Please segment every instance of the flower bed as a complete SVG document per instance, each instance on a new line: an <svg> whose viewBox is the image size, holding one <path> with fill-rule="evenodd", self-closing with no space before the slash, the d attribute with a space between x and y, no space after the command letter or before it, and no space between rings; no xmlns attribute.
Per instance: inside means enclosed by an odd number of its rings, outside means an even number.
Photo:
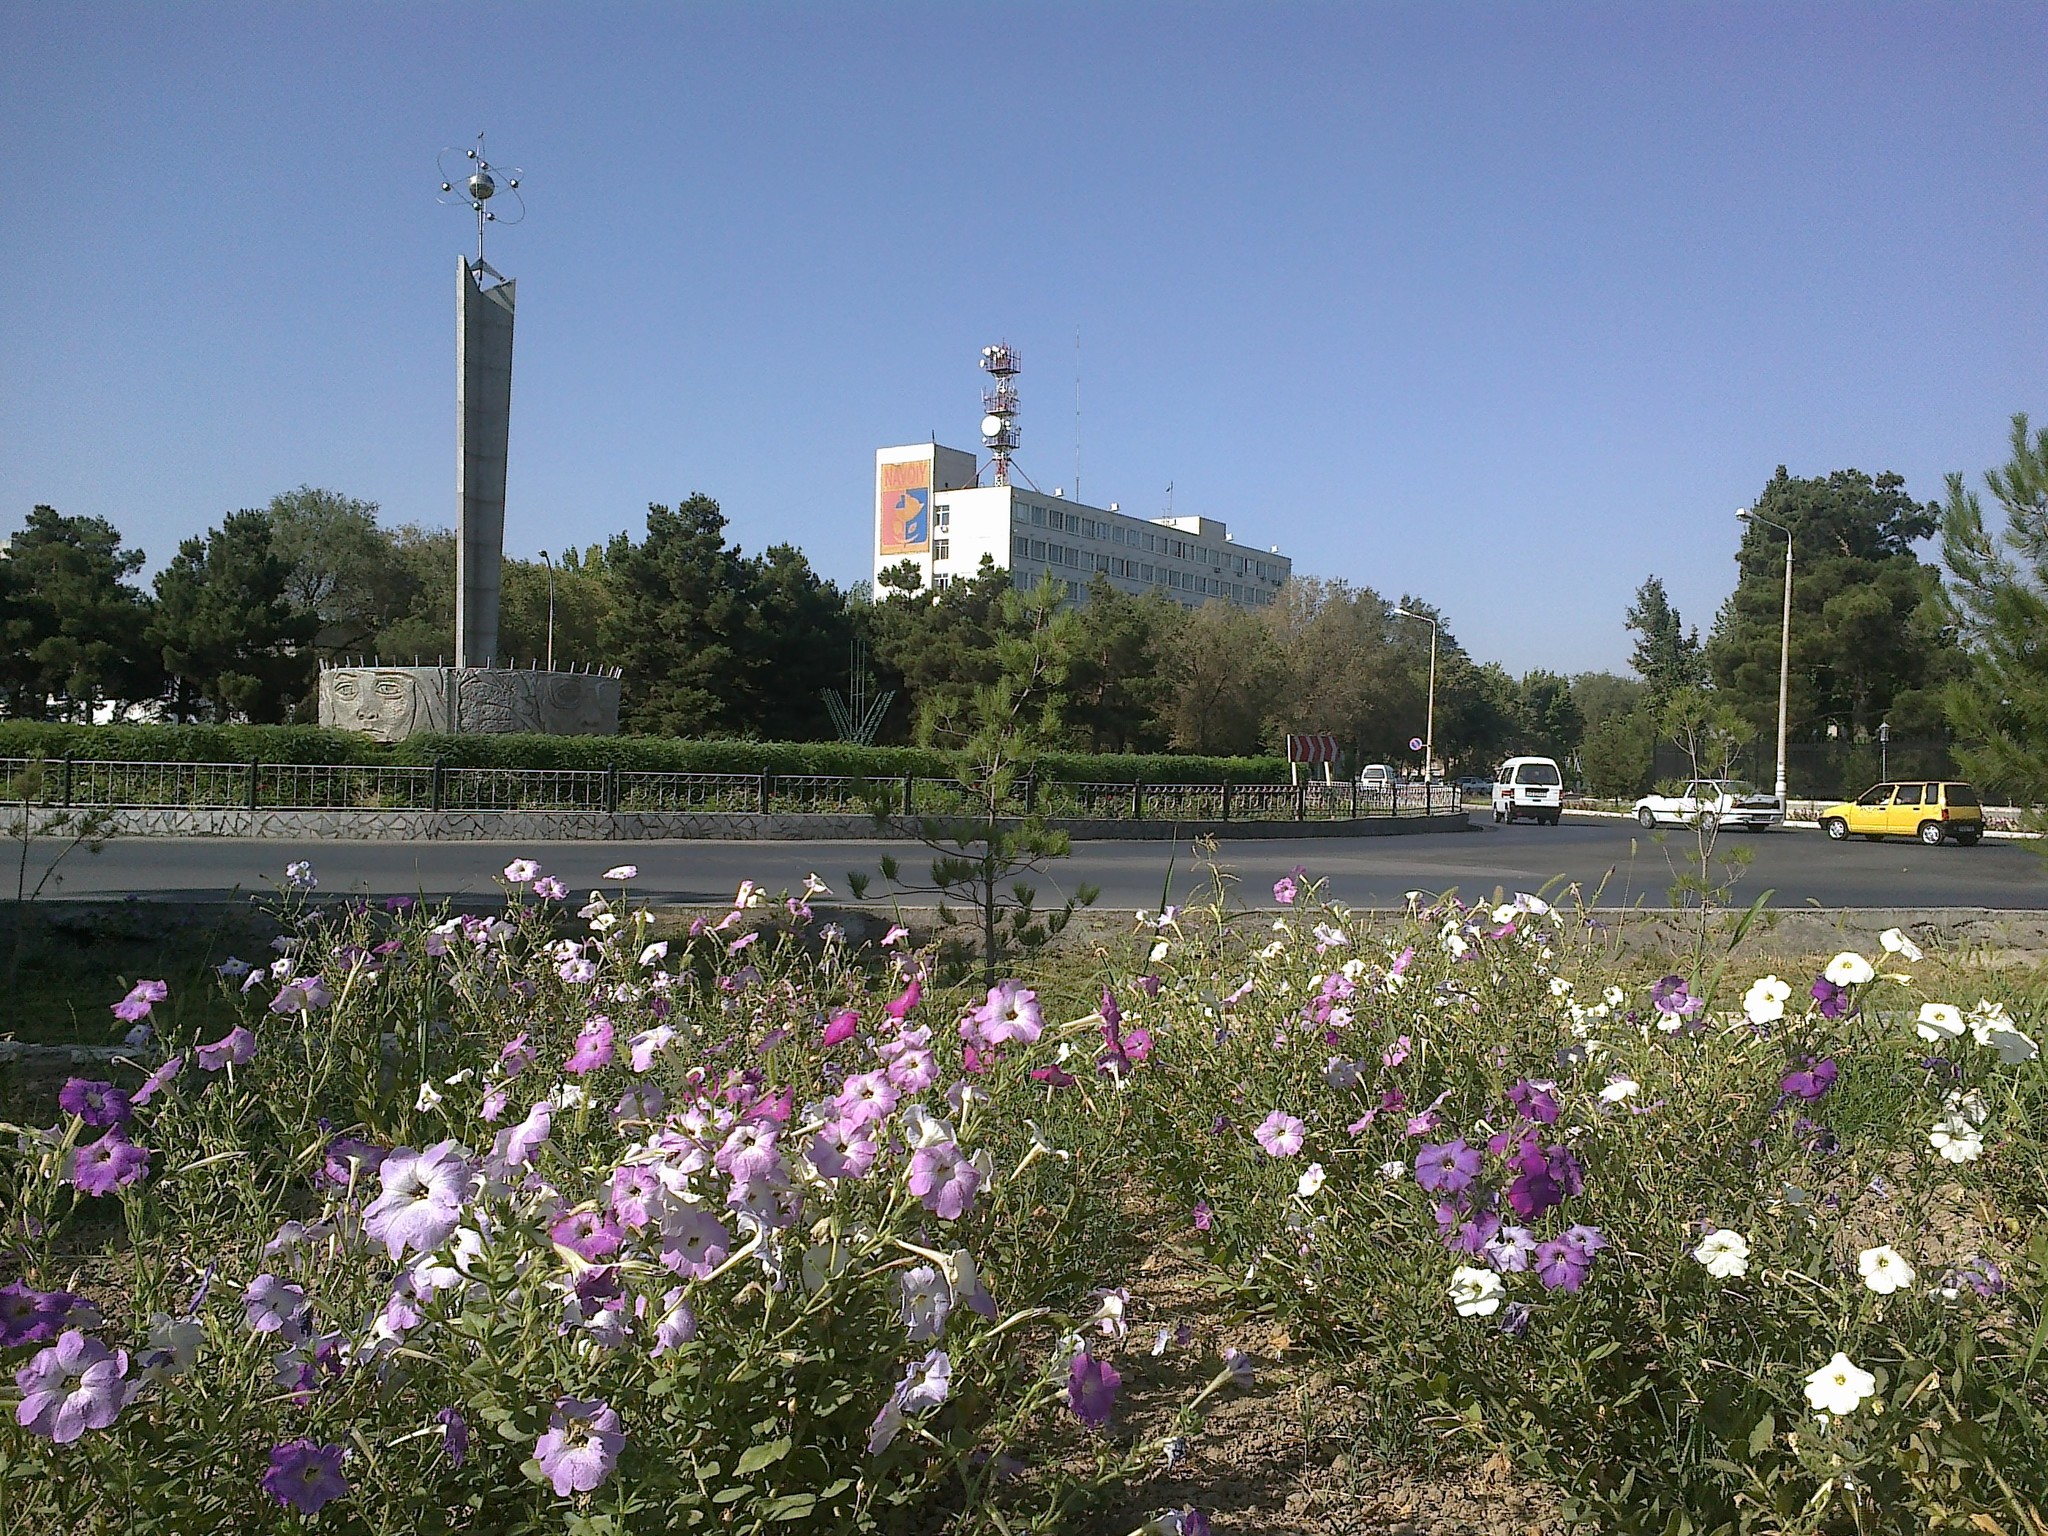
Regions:
<svg viewBox="0 0 2048 1536"><path fill-rule="evenodd" d="M111 1007L130 1059L112 1073L69 1080L0 1152L0 1352L14 1386L0 1434L0 1506L25 1529L475 1531L895 1530L1100 1531L1110 1509L1141 1509L1146 1532L1201 1536L1211 1516L1147 1501L1151 1478L1185 1478L1207 1404L1258 1389L1245 1355L1201 1351L1126 1287L1158 1237L1206 1266L1213 1314L1266 1319L1364 1409L1355 1450L1413 1468L1489 1455L1560 1494L1567 1528L1650 1532L2039 1531L2048 1489L2041 1078L2031 977L1982 977L1924 958L1903 934L1783 980L1723 959L1692 976L1644 972L1587 919L1534 898L1373 918L1332 906L1299 870L1274 886L1280 917L1227 905L1145 915L1134 946L1047 958L1040 975L969 996L945 990L902 929L858 953L810 911L823 887L772 896L746 884L729 909L658 934L619 870L585 902L527 860L504 870L505 909L485 916L312 899L313 871L293 865L268 963L221 966L233 1019L188 1039L163 983L142 981ZM1136 1427L1122 1382L1156 1373L1148 1349L1192 1385Z"/></svg>

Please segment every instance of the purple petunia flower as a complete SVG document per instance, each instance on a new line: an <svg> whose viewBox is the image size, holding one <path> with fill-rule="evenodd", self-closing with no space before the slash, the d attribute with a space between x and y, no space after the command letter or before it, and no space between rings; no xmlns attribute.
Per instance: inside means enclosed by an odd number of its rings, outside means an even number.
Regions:
<svg viewBox="0 0 2048 1536"><path fill-rule="evenodd" d="M1786 1074L1781 1081L1781 1089L1786 1095L1810 1102L1820 1100L1834 1085L1838 1075L1838 1066L1832 1058L1824 1058L1818 1061L1807 1058L1804 1065Z"/></svg>
<svg viewBox="0 0 2048 1536"><path fill-rule="evenodd" d="M1195 1228L1200 1231L1210 1231L1213 1223L1213 1211L1206 1201L1197 1201L1193 1209L1192 1217Z"/></svg>
<svg viewBox="0 0 2048 1536"><path fill-rule="evenodd" d="M1823 976L1816 979L1811 988L1811 995L1815 1000L1818 1012L1825 1018L1838 1019L1849 1011L1850 1003L1848 989Z"/></svg>
<svg viewBox="0 0 2048 1536"><path fill-rule="evenodd" d="M261 1478L261 1487L282 1504L306 1514L317 1514L327 1503L348 1493L348 1484L341 1471L343 1448L340 1444L322 1444L303 1436L272 1448L269 1458L270 1465Z"/></svg>
<svg viewBox="0 0 2048 1536"><path fill-rule="evenodd" d="M1074 1356L1069 1372L1068 1405L1071 1411L1086 1424L1099 1428L1107 1423L1112 1414L1121 1379L1119 1374L1109 1363L1097 1359L1084 1350Z"/></svg>
<svg viewBox="0 0 2048 1536"><path fill-rule="evenodd" d="M823 1033L822 1045L826 1049L831 1049L856 1034L860 1026L859 1011L849 1008L837 1011L830 1016Z"/></svg>
<svg viewBox="0 0 2048 1536"><path fill-rule="evenodd" d="M256 1052L257 1044L255 1036L245 1027L237 1024L228 1034L216 1042L198 1047L195 1054L198 1066L206 1072L217 1072L230 1065L241 1065L251 1060Z"/></svg>
<svg viewBox="0 0 2048 1536"><path fill-rule="evenodd" d="M345 1135L334 1138L328 1145L318 1181L345 1190L352 1182L359 1183L377 1174L386 1155L385 1149L358 1137Z"/></svg>
<svg viewBox="0 0 2048 1536"><path fill-rule="evenodd" d="M464 1149L449 1139L422 1151L398 1147L385 1156L378 1171L383 1190L364 1212L364 1231L385 1244L394 1261L407 1250L428 1254L444 1242L457 1226L472 1172Z"/></svg>
<svg viewBox="0 0 2048 1536"><path fill-rule="evenodd" d="M607 1480L615 1468L626 1439L617 1412L601 1400L566 1397L558 1398L547 1430L536 1440L534 1457L560 1497L596 1489Z"/></svg>
<svg viewBox="0 0 2048 1536"><path fill-rule="evenodd" d="M1508 1090L1508 1097L1520 1118L1538 1124L1554 1124L1560 1115L1560 1107L1553 1093L1555 1085L1549 1082L1530 1081L1525 1079L1518 1082Z"/></svg>
<svg viewBox="0 0 2048 1536"><path fill-rule="evenodd" d="M149 1152L129 1141L119 1128L107 1130L97 1141L78 1148L73 1155L70 1175L71 1181L82 1193L97 1197L112 1193L115 1189L134 1185L148 1176Z"/></svg>
<svg viewBox="0 0 2048 1536"><path fill-rule="evenodd" d="M918 1148L913 1155L909 1172L909 1190L922 1201L927 1209L946 1220L958 1220L970 1209L982 1179L981 1173L952 1141Z"/></svg>
<svg viewBox="0 0 2048 1536"><path fill-rule="evenodd" d="M663 1213L659 1261L672 1271L687 1278L702 1279L718 1268L730 1256L731 1234L713 1214L703 1209L679 1208Z"/></svg>
<svg viewBox="0 0 2048 1536"><path fill-rule="evenodd" d="M245 1291L242 1299L249 1328L259 1334L274 1334L285 1344L297 1343L306 1336L311 1318L310 1308L305 1291L299 1286L287 1283L274 1274L265 1273L256 1277Z"/></svg>
<svg viewBox="0 0 2048 1536"><path fill-rule="evenodd" d="M129 1098L131 1106L140 1108L146 1105L183 1070L184 1057L180 1055L171 1057L154 1070Z"/></svg>
<svg viewBox="0 0 2048 1536"><path fill-rule="evenodd" d="M66 1291L38 1291L18 1280L0 1287L0 1348L10 1348L32 1343L43 1343L57 1338L74 1311L81 1310L82 1297Z"/></svg>
<svg viewBox="0 0 2048 1536"><path fill-rule="evenodd" d="M1445 1144L1426 1144L1419 1150L1414 1164L1416 1181L1420 1187L1431 1192L1455 1194L1471 1186L1482 1169L1482 1153L1461 1138Z"/></svg>
<svg viewBox="0 0 2048 1536"><path fill-rule="evenodd" d="M494 1169L512 1170L529 1166L540 1149L549 1139L552 1129L553 1107L547 1099L541 1099L534 1104L521 1122L496 1133L489 1162Z"/></svg>
<svg viewBox="0 0 2048 1536"><path fill-rule="evenodd" d="M562 980L573 985L587 984L595 979L598 973L598 967L596 963L586 958L572 957L561 962L557 969Z"/></svg>
<svg viewBox="0 0 2048 1536"><path fill-rule="evenodd" d="M656 1344L650 1352L650 1357L657 1357L666 1352L679 1348L696 1337L698 1326L694 1311L685 1303L685 1289L678 1287L666 1291L662 1299L662 1314L656 1326Z"/></svg>
<svg viewBox="0 0 2048 1536"><path fill-rule="evenodd" d="M327 1005L332 999L332 993L318 974L287 981L269 1005L269 1011L281 1015L314 1011Z"/></svg>
<svg viewBox="0 0 2048 1536"><path fill-rule="evenodd" d="M866 1121L830 1120L818 1130L806 1150L806 1156L822 1176L828 1179L863 1178L871 1171L879 1153L879 1146L872 1138L872 1126Z"/></svg>
<svg viewBox="0 0 2048 1536"><path fill-rule="evenodd" d="M141 980L136 983L121 1001L111 1006L110 1011L123 1022L136 1023L148 1017L156 1003L164 1001L169 993L166 983L160 980Z"/></svg>
<svg viewBox="0 0 2048 1536"><path fill-rule="evenodd" d="M460 1469L466 1459L470 1441L470 1432L464 1416L455 1407L444 1407L433 1417L443 1428L443 1454L454 1468Z"/></svg>
<svg viewBox="0 0 2048 1536"><path fill-rule="evenodd" d="M997 1048L1010 1043L1033 1044L1039 1039L1043 1028L1043 1015L1035 992L1015 980L1003 980L989 991L985 1003L960 1024L962 1039L985 1049Z"/></svg>
<svg viewBox="0 0 2048 1536"><path fill-rule="evenodd" d="M1665 976L1651 986L1650 1000L1653 1008L1662 1015L1687 1019L1705 1007L1704 1000L1691 994L1686 979L1675 974Z"/></svg>
<svg viewBox="0 0 2048 1536"><path fill-rule="evenodd" d="M1293 905L1298 897L1298 888L1296 880L1290 875L1281 877L1273 886L1273 898L1278 905Z"/></svg>
<svg viewBox="0 0 2048 1536"><path fill-rule="evenodd" d="M1274 1109L1254 1131L1254 1140L1273 1158L1284 1158L1296 1155L1304 1145L1305 1127L1302 1120Z"/></svg>
<svg viewBox="0 0 2048 1536"><path fill-rule="evenodd" d="M584 1211L571 1213L556 1221L550 1228L550 1241L588 1260L594 1261L616 1252L620 1246L622 1234L618 1225L602 1212Z"/></svg>
<svg viewBox="0 0 2048 1536"><path fill-rule="evenodd" d="M532 889L537 896L547 900L561 900L567 897L568 891L564 882L556 876L542 876L532 882Z"/></svg>
<svg viewBox="0 0 2048 1536"><path fill-rule="evenodd" d="M605 1015L595 1015L584 1024L577 1037L575 1049L563 1069L570 1074L581 1075L608 1065L613 1060L614 1036L612 1021Z"/></svg>
<svg viewBox="0 0 2048 1536"><path fill-rule="evenodd" d="M87 1126L104 1129L126 1124L131 1117L131 1102L128 1095L111 1083L74 1077L67 1080L59 1095L59 1106L66 1113L76 1116Z"/></svg>
<svg viewBox="0 0 2048 1536"><path fill-rule="evenodd" d="M112 1350L74 1329L65 1331L55 1344L39 1351L28 1364L18 1369L14 1378L23 1397L17 1408L18 1425L62 1445L76 1440L87 1430L111 1427L128 1400L128 1356L126 1350Z"/></svg>

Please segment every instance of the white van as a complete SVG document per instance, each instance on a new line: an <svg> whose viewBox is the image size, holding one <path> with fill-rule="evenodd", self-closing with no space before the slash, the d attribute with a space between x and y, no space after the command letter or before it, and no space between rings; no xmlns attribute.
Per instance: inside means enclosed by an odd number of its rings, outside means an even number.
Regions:
<svg viewBox="0 0 2048 1536"><path fill-rule="evenodd" d="M1492 790L1492 809L1494 822L1513 822L1522 817L1557 826L1561 813L1562 776L1557 762L1546 757L1517 757L1509 759L1497 770Z"/></svg>

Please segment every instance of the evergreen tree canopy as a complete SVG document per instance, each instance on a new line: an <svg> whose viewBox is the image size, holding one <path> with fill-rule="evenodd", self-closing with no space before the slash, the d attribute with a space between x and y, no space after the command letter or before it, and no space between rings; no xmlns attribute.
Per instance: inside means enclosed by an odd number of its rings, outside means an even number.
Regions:
<svg viewBox="0 0 2048 1536"><path fill-rule="evenodd" d="M1986 484L2003 514L2003 527L1995 532L1986 527L1981 504L1960 473L1949 475L1941 522L1943 558L1950 578L1946 599L1970 660L1947 687L1946 701L1953 724L1968 745L1957 752L1968 772L1985 786L2016 797L2023 804L2048 804L2048 428L2031 432L2027 415L2012 418L2009 462L1986 473Z"/></svg>
<svg viewBox="0 0 2048 1536"><path fill-rule="evenodd" d="M1960 658L1940 605L1938 572L1918 559L1912 546L1934 533L1939 508L1911 500L1899 475L1846 470L1815 478L1790 477L1782 465L1755 504L1757 515L1791 530L1794 556L1789 715L1793 738L1814 739L1830 724L1859 739L1887 720L1900 735L1923 735L1940 727L1939 690L1956 672ZM1717 690L1763 735L1775 733L1786 537L1759 520L1746 523L1738 556L1739 584L1718 615L1706 654Z"/></svg>
<svg viewBox="0 0 2048 1536"><path fill-rule="evenodd" d="M128 581L144 565L144 552L123 548L120 533L104 518L64 516L48 505L37 505L0 560L0 708L10 715L41 720L54 708L59 715L89 715L95 702L133 703L154 695L161 675L144 637L149 600Z"/></svg>
<svg viewBox="0 0 2048 1536"><path fill-rule="evenodd" d="M255 723L279 723L311 687L316 663L312 648L319 621L315 613L296 608L288 594L293 565L273 548L271 515L259 509L230 513L206 537L185 539L173 561L156 577L157 604L150 634L174 687L173 713L190 716L195 701L204 701L213 720L224 722L240 715Z"/></svg>
<svg viewBox="0 0 2048 1536"><path fill-rule="evenodd" d="M749 576L739 551L725 543L726 520L715 500L699 492L674 507L649 505L644 540L636 543L625 532L614 537L606 551L616 599L603 635L609 652L625 670L621 723L633 731L682 735L742 734L748 727Z"/></svg>
<svg viewBox="0 0 2048 1536"><path fill-rule="evenodd" d="M1650 708L1657 709L1677 690L1704 685L1708 674L1696 628L1687 630L1677 609L1671 604L1661 578L1651 574L1639 588L1625 618L1625 627L1637 636L1631 657L1631 666L1648 687Z"/></svg>

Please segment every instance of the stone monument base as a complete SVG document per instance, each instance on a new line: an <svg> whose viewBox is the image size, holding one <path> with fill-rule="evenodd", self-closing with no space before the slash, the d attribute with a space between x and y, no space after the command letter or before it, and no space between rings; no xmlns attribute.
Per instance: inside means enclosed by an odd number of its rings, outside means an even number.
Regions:
<svg viewBox="0 0 2048 1536"><path fill-rule="evenodd" d="M496 667L366 665L322 667L319 680L318 703L320 726L364 733L381 742L399 742L414 734L519 733L574 735L616 735L619 723L621 675L617 670L546 671Z"/></svg>

